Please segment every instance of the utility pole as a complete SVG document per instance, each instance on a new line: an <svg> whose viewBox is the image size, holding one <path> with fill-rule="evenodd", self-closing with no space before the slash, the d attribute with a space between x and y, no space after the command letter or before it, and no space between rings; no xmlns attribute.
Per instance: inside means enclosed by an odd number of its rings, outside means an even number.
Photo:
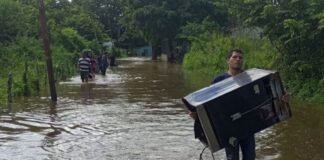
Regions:
<svg viewBox="0 0 324 160"><path fill-rule="evenodd" d="M49 41L47 26L46 21L45 12L44 1L42 0L38 0L39 16L40 25L41 31L42 36L44 45L44 52L46 60L48 77L50 88L51 100L53 101L57 101L57 97L55 85L54 75L53 70L51 53Z"/></svg>

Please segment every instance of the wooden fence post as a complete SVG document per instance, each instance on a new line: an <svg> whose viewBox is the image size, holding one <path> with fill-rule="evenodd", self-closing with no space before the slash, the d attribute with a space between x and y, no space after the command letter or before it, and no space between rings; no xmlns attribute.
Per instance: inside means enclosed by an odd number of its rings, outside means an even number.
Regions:
<svg viewBox="0 0 324 160"><path fill-rule="evenodd" d="M10 72L8 76L7 88L7 92L8 98L7 96L8 100L8 103L12 103L13 102L12 95L12 87L13 81L12 72Z"/></svg>
<svg viewBox="0 0 324 160"><path fill-rule="evenodd" d="M26 60L25 62L24 71L22 77L23 75L22 79L23 77L23 95L25 96L29 96L30 94L29 86L28 81L28 64Z"/></svg>
<svg viewBox="0 0 324 160"><path fill-rule="evenodd" d="M44 47L44 52L46 59L48 77L50 88L51 97L52 101L57 101L57 96L55 84L53 69L51 53L50 47L49 38L47 27L45 14L45 10L44 1L42 0L38 0L39 15L39 19L41 31L43 39Z"/></svg>

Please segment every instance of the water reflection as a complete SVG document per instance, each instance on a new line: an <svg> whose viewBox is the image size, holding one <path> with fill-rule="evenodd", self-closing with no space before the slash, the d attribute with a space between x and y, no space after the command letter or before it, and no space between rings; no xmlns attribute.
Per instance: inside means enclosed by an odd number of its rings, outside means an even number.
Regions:
<svg viewBox="0 0 324 160"><path fill-rule="evenodd" d="M57 103L49 103L50 96L34 97L23 99L12 106L12 111L7 113L0 113L0 147L1 159L119 159L139 159L143 160L160 159L193 160L198 159L203 146L199 141L193 139L193 122L185 112L180 98L197 89L210 83L206 77L201 80L195 75L183 74L179 66L162 62L138 61L120 61L117 68L109 69L106 76L97 75L95 80L88 83L82 83L77 75L66 82L61 82L58 86L59 97ZM314 107L293 107L293 118L285 122L263 131L257 134L257 159L281 159L285 160L296 159L306 160L324 158L324 153L320 152L324 145L323 138L324 125L322 115L324 109L314 109ZM214 154L216 160L225 159L224 150ZM203 159L212 159L210 152L206 150ZM188 82L189 79L196 80Z"/></svg>
<svg viewBox="0 0 324 160"><path fill-rule="evenodd" d="M47 132L44 137L41 148L45 150L45 151L49 151L47 149L47 147L52 147L55 142L57 136L62 133L60 127L57 126L58 123L56 123L59 119L58 114L57 116L56 102L50 102L49 105L49 118L50 122L49 124L50 128L47 129L43 132Z"/></svg>

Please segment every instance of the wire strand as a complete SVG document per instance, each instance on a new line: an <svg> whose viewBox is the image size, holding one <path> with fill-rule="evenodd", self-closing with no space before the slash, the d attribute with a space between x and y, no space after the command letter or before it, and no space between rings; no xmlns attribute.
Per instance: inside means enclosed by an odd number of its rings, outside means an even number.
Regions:
<svg viewBox="0 0 324 160"><path fill-rule="evenodd" d="M212 152L211 153L213 160L215 160L215 158Z"/></svg>
<svg viewBox="0 0 324 160"><path fill-rule="evenodd" d="M208 146L205 146L201 153L200 152L200 156L199 160L203 160L202 156L203 154L203 153Z"/></svg>

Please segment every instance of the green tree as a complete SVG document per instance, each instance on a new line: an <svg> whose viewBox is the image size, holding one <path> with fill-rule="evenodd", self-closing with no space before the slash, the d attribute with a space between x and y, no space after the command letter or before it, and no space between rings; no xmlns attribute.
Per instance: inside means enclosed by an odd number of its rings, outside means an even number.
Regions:
<svg viewBox="0 0 324 160"><path fill-rule="evenodd" d="M3 42L12 40L23 31L22 27L25 21L22 6L20 3L14 1L8 0L1 0L0 3L0 22L1 20L0 27L0 42Z"/></svg>
<svg viewBox="0 0 324 160"><path fill-rule="evenodd" d="M75 3L81 6L86 10L94 14L97 19L103 24L104 28L104 32L108 34L112 39L118 40L120 36L121 25L117 22L122 14L122 7L121 0L74 0L73 3Z"/></svg>
<svg viewBox="0 0 324 160"><path fill-rule="evenodd" d="M324 1L318 0L263 0L265 1L254 0L232 1L227 1L227 5L236 25L242 25L242 23L247 27L258 27L262 29L262 36L267 37L275 48L279 54L276 62L277 69L283 72L284 78L288 85L291 91L296 93L302 98L311 96L316 93L324 94L323 89L319 89L316 84L320 84L323 82L324 72L324 29Z"/></svg>
<svg viewBox="0 0 324 160"><path fill-rule="evenodd" d="M181 28L191 22L194 23L200 23L207 17L214 21L221 26L226 22L226 14L220 9L215 6L211 1L207 0L169 0L149 1L151 0L141 1L125 0L124 3L125 5L123 15L121 22L127 30L131 30L136 32L155 48L159 47L163 42L165 45L164 49L168 54L169 60L173 58L174 54L173 52L175 47L173 44L177 39L177 35L181 32ZM155 59L157 54L153 54L153 59Z"/></svg>
<svg viewBox="0 0 324 160"><path fill-rule="evenodd" d="M109 37L104 31L104 27L100 22L95 14L81 6L77 3L73 3L74 1L71 2L67 0L59 0L61 1L53 0L47 0L49 1L46 5L48 13L48 24L51 36L51 40L56 44L60 44L63 39L68 37L62 33L67 30L64 29L68 28L77 31L79 38L83 38L88 41L91 41L91 43L86 43L91 46L85 46L91 48L96 51L100 50L100 42L107 40ZM76 48L78 52L84 48ZM70 41L69 39L65 41Z"/></svg>

